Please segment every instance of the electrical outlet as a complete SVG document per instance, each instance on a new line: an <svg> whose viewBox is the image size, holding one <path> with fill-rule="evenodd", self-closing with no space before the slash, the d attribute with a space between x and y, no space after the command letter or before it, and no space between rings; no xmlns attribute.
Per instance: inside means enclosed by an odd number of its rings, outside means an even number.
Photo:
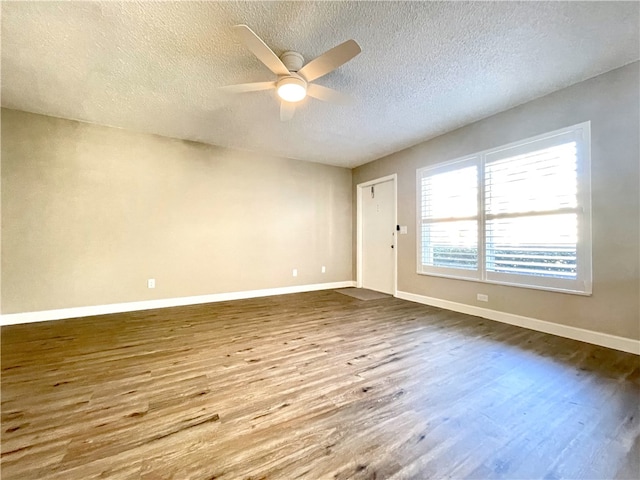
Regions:
<svg viewBox="0 0 640 480"><path fill-rule="evenodd" d="M297 269L293 269L293 277L297 277L298 273L298 270Z"/></svg>
<svg viewBox="0 0 640 480"><path fill-rule="evenodd" d="M155 279L148 279L147 284L149 289L151 289L155 288L156 284L155 281L156 283Z"/></svg>
<svg viewBox="0 0 640 480"><path fill-rule="evenodd" d="M477 294L477 300L479 301L488 302L489 300L489 299L488 295L484 294Z"/></svg>
<svg viewBox="0 0 640 480"><path fill-rule="evenodd" d="M327 267L323 266L321 268L321 273L326 273L326 268Z"/></svg>

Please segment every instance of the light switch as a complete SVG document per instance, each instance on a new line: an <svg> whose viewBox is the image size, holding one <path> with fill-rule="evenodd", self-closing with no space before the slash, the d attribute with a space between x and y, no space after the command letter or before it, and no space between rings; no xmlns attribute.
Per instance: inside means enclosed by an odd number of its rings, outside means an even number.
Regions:
<svg viewBox="0 0 640 480"><path fill-rule="evenodd" d="M408 227L406 226L400 226L400 234L407 234L408 232Z"/></svg>

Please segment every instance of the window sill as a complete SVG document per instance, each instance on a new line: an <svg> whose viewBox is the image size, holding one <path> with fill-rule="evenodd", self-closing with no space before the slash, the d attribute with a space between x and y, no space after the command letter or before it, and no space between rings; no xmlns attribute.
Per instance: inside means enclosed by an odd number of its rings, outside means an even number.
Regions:
<svg viewBox="0 0 640 480"><path fill-rule="evenodd" d="M484 284L490 284L529 289L546 291L555 293L559 293L583 296L588 297L592 296L592 289L585 291L533 285L527 285L518 283L514 283L491 280L486 280L446 274L428 273L417 271L417 275L466 281Z"/></svg>

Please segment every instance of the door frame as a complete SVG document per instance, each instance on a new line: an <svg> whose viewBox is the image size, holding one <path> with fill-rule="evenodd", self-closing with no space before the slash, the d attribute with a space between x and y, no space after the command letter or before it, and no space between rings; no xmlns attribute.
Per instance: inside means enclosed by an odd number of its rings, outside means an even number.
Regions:
<svg viewBox="0 0 640 480"><path fill-rule="evenodd" d="M357 219L356 232L357 236L356 245L356 274L356 286L361 289L363 285L363 270L362 266L363 248L363 237L362 200L363 190L373 185L389 181L393 181L393 229L397 224L397 173L389 175L365 182L356 185L357 209ZM397 296L397 263L398 241L397 243L398 232L394 230L393 274L393 296Z"/></svg>

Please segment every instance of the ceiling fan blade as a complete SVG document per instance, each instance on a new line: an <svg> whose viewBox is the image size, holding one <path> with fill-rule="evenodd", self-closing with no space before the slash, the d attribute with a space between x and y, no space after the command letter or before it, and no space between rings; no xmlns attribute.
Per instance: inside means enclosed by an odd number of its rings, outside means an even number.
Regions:
<svg viewBox="0 0 640 480"><path fill-rule="evenodd" d="M251 52L266 66L274 73L277 75L289 75L289 71L278 57L264 42L261 38L246 25L243 24L234 26L234 28Z"/></svg>
<svg viewBox="0 0 640 480"><path fill-rule="evenodd" d="M307 87L307 94L312 97L324 101L344 105L353 103L353 99L347 95L330 88L315 84L309 84Z"/></svg>
<svg viewBox="0 0 640 480"><path fill-rule="evenodd" d="M268 82L259 82L239 84L224 86L217 88L221 90L234 93L240 93L258 91L271 89L276 87L276 82L272 81Z"/></svg>
<svg viewBox="0 0 640 480"><path fill-rule="evenodd" d="M301 75L309 82L327 74L336 69L353 58L361 52L360 46L353 40L349 40L331 49L308 63L297 72Z"/></svg>
<svg viewBox="0 0 640 480"><path fill-rule="evenodd" d="M295 103L285 102L287 101L281 101L280 116L280 120L284 122L290 120L293 116L295 112L296 108Z"/></svg>

